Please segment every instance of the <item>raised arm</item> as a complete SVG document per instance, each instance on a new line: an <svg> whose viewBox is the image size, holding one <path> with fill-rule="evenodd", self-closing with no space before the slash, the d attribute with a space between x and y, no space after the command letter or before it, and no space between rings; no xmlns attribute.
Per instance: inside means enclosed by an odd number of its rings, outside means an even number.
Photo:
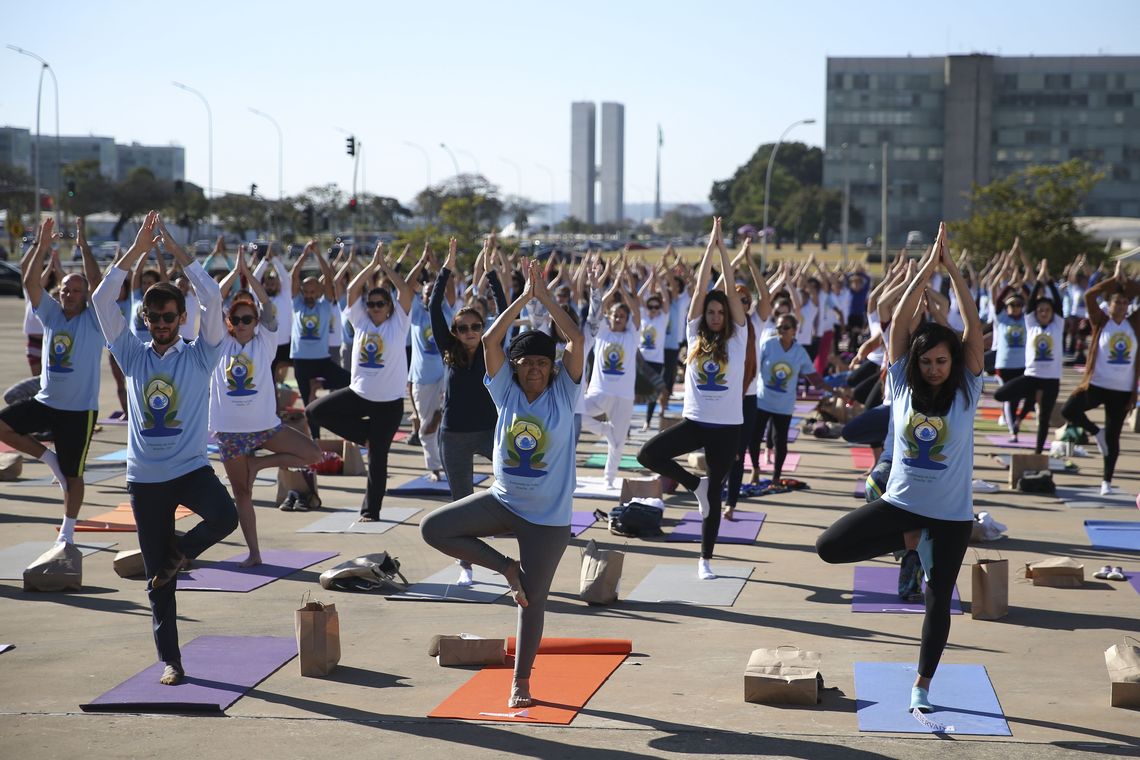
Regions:
<svg viewBox="0 0 1140 760"><path fill-rule="evenodd" d="M892 364L905 355L908 349L911 332L911 316L920 305L923 292L938 265L945 232L945 225L941 224L934 244L922 260L916 276L910 280L901 299L894 309L891 321L888 345L889 353L888 362Z"/></svg>
<svg viewBox="0 0 1140 760"><path fill-rule="evenodd" d="M218 284L212 279L201 265L180 246L169 232L161 218L156 215L156 222L163 246L171 253L188 279L199 301L200 319L199 339L209 346L216 346L220 344L226 333L222 309L222 299Z"/></svg>
<svg viewBox="0 0 1140 760"><path fill-rule="evenodd" d="M382 258L383 254L382 244L378 244L372 258L349 283L347 290L347 303L350 308L358 299L367 286L375 272L380 270L380 266L379 262Z"/></svg>
<svg viewBox="0 0 1140 760"><path fill-rule="evenodd" d="M740 299L735 292L735 268L724 246L720 228L719 218L716 224L716 240L722 267L724 281L723 288L729 304L729 310L736 327L744 327L747 317Z"/></svg>
<svg viewBox="0 0 1140 760"><path fill-rule="evenodd" d="M416 293L406 280L389 266L383 255L383 242L378 242L374 259L384 274L396 287L400 304L405 314L410 313L411 306Z"/></svg>
<svg viewBox="0 0 1140 760"><path fill-rule="evenodd" d="M503 344L511 328L526 304L533 296L533 281L528 276L523 291L506 309L501 312L489 329L485 331L482 339L487 375L492 378L498 374L506 360ZM530 271L530 260L523 258L523 264L524 276Z"/></svg>
<svg viewBox="0 0 1140 760"><path fill-rule="evenodd" d="M529 274L534 281L531 287L535 298L547 308L554 323L566 341L562 361L563 369L576 384L581 381L585 356L583 335L574 320L560 307L552 296L545 280L545 275L532 264Z"/></svg>
<svg viewBox="0 0 1140 760"><path fill-rule="evenodd" d="M136 239L131 246L119 259L92 294L92 305L104 336L108 344L114 343L127 327L127 322L118 308L117 299L122 282L135 267L158 242L157 231L157 212L151 211L146 216L136 235Z"/></svg>
<svg viewBox="0 0 1140 760"><path fill-rule="evenodd" d="M77 245L81 252L84 275L88 283L88 293L90 294L102 281L102 272L95 259L85 234L85 221L83 217L76 217L76 235Z"/></svg>
<svg viewBox="0 0 1140 760"><path fill-rule="evenodd" d="M294 299L302 293L302 272L304 264L309 255L313 254L316 250L316 241L310 240L305 246L300 256L299 255L291 270L290 276L291 282L291 295Z"/></svg>
<svg viewBox="0 0 1140 760"><path fill-rule="evenodd" d="M444 291L448 289L448 285L453 268L457 266L457 248L454 237L449 245L448 256L438 273L429 300L429 311L434 339L440 352L448 350L456 343L443 310Z"/></svg>
<svg viewBox="0 0 1140 760"><path fill-rule="evenodd" d="M719 238L720 217L714 217L706 249L702 257L699 267L687 318L687 320L691 321L700 317L703 311L705 298L711 274L712 260Z"/></svg>
<svg viewBox="0 0 1140 760"><path fill-rule="evenodd" d="M943 267L949 276L960 314L965 325L962 336L964 346L966 367L972 375L980 375L984 369L984 333L976 304L965 279L950 252L943 226L941 233L941 246L940 253Z"/></svg>
<svg viewBox="0 0 1140 760"><path fill-rule="evenodd" d="M42 276L44 264L44 259L50 249L55 235L54 230L54 220L48 216L40 225L35 245L33 246L29 256L25 256L23 263L23 285L29 301L34 309L38 308L44 291Z"/></svg>

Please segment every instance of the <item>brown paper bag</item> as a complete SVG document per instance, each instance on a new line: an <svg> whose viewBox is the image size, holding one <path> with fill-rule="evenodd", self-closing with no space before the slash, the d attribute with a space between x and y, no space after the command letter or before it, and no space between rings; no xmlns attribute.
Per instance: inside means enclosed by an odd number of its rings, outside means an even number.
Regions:
<svg viewBox="0 0 1140 760"><path fill-rule="evenodd" d="M973 619L995 620L1005 617L1008 613L1009 562L1004 559L988 559L978 558L976 563L972 566L972 581L971 614Z"/></svg>
<svg viewBox="0 0 1140 760"><path fill-rule="evenodd" d="M359 446L352 442L347 440L343 442L343 450L342 454L343 464L342 474L346 476L358 476L367 474Z"/></svg>
<svg viewBox="0 0 1140 760"><path fill-rule="evenodd" d="M315 498L310 499L310 508L318 508L321 503L317 478L315 473L310 474L312 489L304 474L298 470L287 468L278 468L276 501L280 503L287 495L290 490L295 491L302 496L311 495Z"/></svg>
<svg viewBox="0 0 1140 760"><path fill-rule="evenodd" d="M620 497L620 502L624 504L635 498L662 498L662 483L657 475L650 478L623 478Z"/></svg>
<svg viewBox="0 0 1140 760"><path fill-rule="evenodd" d="M821 680L819 668L821 659L821 653L803 650L793 646L782 646L775 649L757 649L752 652L745 671L744 682L744 700L751 703L813 705L819 703L819 689Z"/></svg>
<svg viewBox="0 0 1140 760"><path fill-rule="evenodd" d="M438 635L433 637L429 645L428 655L436 658L439 666L486 665L501 665L505 660L505 639L488 639L477 637L471 634L459 634L455 635Z"/></svg>
<svg viewBox="0 0 1140 760"><path fill-rule="evenodd" d="M624 553L619 551L599 548L592 538L581 552L582 561L580 575L580 598L589 603L601 605L614 603L618 598L618 592L624 561Z"/></svg>
<svg viewBox="0 0 1140 760"><path fill-rule="evenodd" d="M1084 565L1068 557L1057 557L1026 564L1026 578L1033 580L1033 585L1066 588L1074 588L1082 586L1084 579Z"/></svg>
<svg viewBox="0 0 1140 760"><path fill-rule="evenodd" d="M1136 708L1140 707L1140 648L1127 642L1137 640L1126 636L1124 645L1114 645L1105 650L1105 659L1111 684L1110 697L1110 705L1114 707L1127 707Z"/></svg>
<svg viewBox="0 0 1140 760"><path fill-rule="evenodd" d="M9 453L0 453L0 481L17 481L22 473L22 455L19 453Z"/></svg>
<svg viewBox="0 0 1140 760"><path fill-rule="evenodd" d="M145 568L141 550L125 550L117 553L113 561L113 569L119 577L128 579L145 577Z"/></svg>
<svg viewBox="0 0 1140 760"><path fill-rule="evenodd" d="M1049 454L1011 454L1008 484L1011 489L1016 489L1018 481L1026 471L1049 471Z"/></svg>
<svg viewBox="0 0 1140 760"><path fill-rule="evenodd" d="M301 674L303 676L325 676L331 673L339 662L341 653L339 623L339 617L334 604L326 604L310 601L295 611L295 628Z"/></svg>
<svg viewBox="0 0 1140 760"><path fill-rule="evenodd" d="M70 591L79 591L82 587L82 552L70 543L61 542L55 544L41 555L23 571L23 587L25 591L43 591L47 592Z"/></svg>

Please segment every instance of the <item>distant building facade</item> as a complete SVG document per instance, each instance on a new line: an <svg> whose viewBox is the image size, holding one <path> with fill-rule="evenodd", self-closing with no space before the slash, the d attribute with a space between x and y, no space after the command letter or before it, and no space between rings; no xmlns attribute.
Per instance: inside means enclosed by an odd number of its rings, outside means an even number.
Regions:
<svg viewBox="0 0 1140 760"><path fill-rule="evenodd" d="M39 162L41 187L46 190L54 189L58 182L57 171L70 164L86 160L96 161L102 174L114 182L125 177L136 167L148 167L159 180L171 181L185 178L185 148L178 146L146 146L135 143L128 145L115 144L114 138L97 136L60 136L58 142L54 134L50 135L41 132ZM0 162L14 165L32 174L35 137L28 129L13 127L0 127Z"/></svg>
<svg viewBox="0 0 1140 760"><path fill-rule="evenodd" d="M600 165L596 160L596 133L597 111L593 102L575 102L571 107L570 215L587 223L621 223L624 219L624 104L610 102L602 103ZM600 204L596 204L596 186L600 182Z"/></svg>
<svg viewBox="0 0 1140 760"><path fill-rule="evenodd" d="M605 101L602 105L601 124L601 162L600 171L601 197L599 221L603 223L620 223L625 219L624 210L624 104Z"/></svg>
<svg viewBox="0 0 1140 760"><path fill-rule="evenodd" d="M586 223L593 224L595 220L595 187L596 183L595 134L596 113L594 102L577 102L572 104L571 113L571 190L570 215Z"/></svg>
<svg viewBox="0 0 1140 760"><path fill-rule="evenodd" d="M824 185L839 190L849 181L852 205L864 214L863 229L852 228L851 239L880 235L882 143L888 143L888 245L902 244L909 229L922 230L929 239L940 220L960 219L968 214L968 195L973 184L984 184L1030 165L1054 163L1082 157L1105 174L1081 212L1086 215L1140 217L1140 103L1140 56L1040 57L1004 57L977 54L942 57L900 58L828 58L827 67Z"/></svg>

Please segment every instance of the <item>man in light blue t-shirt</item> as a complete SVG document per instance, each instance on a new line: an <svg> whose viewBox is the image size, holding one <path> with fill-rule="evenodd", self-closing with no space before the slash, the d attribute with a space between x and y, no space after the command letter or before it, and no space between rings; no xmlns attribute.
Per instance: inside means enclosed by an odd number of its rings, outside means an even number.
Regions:
<svg viewBox="0 0 1140 760"><path fill-rule="evenodd" d="M291 269L292 305L292 324L290 354L300 395L305 406L312 400L314 379L320 378L324 389L331 391L349 387L350 373L330 357L329 339L333 319L332 308L336 300L333 269L314 241L310 241ZM321 270L324 281L314 277L302 278L302 271L308 256L314 256ZM315 439L319 436L319 428L310 422L310 432Z"/></svg>
<svg viewBox="0 0 1140 760"><path fill-rule="evenodd" d="M82 217L77 220L77 241L83 257L84 274L68 274L61 282L59 301L44 292L41 279L45 259L54 239L54 221L49 218L42 223L35 247L25 261L23 278L28 300L43 326L43 359L39 390L34 398L18 402L0 411L0 440L18 451L41 460L47 464L63 487L65 515L57 540L72 544L74 527L84 498L84 466L98 407L100 364L104 343L93 311L87 308L89 288L100 284L101 274L85 238ZM31 434L44 430L50 432L55 448L47 448Z"/></svg>
<svg viewBox="0 0 1140 760"><path fill-rule="evenodd" d="M207 458L208 395L211 375L219 360L224 332L219 285L173 240L155 211L149 212L132 246L108 273L92 299L105 340L127 376L129 412L127 484L146 571L156 647L166 667L159 682L173 686L184 679L177 632L175 593L177 572L183 564L230 534L238 526L234 500L218 479ZM114 300L128 272L159 238L192 283L199 300L199 337L185 342L178 327L186 321L185 300L180 290L169 283L158 283L146 291L142 303L151 341L144 343L132 334ZM182 504L203 518L201 522L179 538L174 531L174 512Z"/></svg>

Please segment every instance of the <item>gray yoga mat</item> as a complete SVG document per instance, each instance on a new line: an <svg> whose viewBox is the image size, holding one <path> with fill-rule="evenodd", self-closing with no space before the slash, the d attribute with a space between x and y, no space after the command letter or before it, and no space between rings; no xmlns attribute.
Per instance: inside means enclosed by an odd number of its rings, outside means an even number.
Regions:
<svg viewBox="0 0 1140 760"><path fill-rule="evenodd" d="M696 574L696 562L682 564L657 565L625 599L631 602L656 603L680 603L704 606L732 606L753 571L753 566L713 563L713 569L719 576L713 580L699 580Z"/></svg>
<svg viewBox="0 0 1140 760"><path fill-rule="evenodd" d="M459 565L452 564L417 583L411 585L402 593L386 596L388 600L485 603L492 603L510 590L503 576L477 565L473 569L474 582L471 586L463 587L455 585L459 572Z"/></svg>
<svg viewBox="0 0 1140 760"><path fill-rule="evenodd" d="M125 476L126 469L118 466L108 467L96 467L88 464L83 476L84 484L89 485L96 484L116 477ZM50 475L42 477L11 482L7 485L14 487L41 487L53 485L54 477Z"/></svg>
<svg viewBox="0 0 1140 760"><path fill-rule="evenodd" d="M371 522L359 522L360 513L356 510L340 510L320 518L313 523L296 531L306 533L348 533L381 534L402 523L422 510L418 508L386 507L381 511L379 520Z"/></svg>
<svg viewBox="0 0 1140 760"><path fill-rule="evenodd" d="M1120 492L1105 496L1100 495L1099 487L1074 488L1057 486L1055 492L1056 498L1060 499L1070 508L1112 509L1127 508L1136 508L1137 504L1135 496L1125 492Z"/></svg>
<svg viewBox="0 0 1140 760"><path fill-rule="evenodd" d="M0 550L0 580L22 580L24 570L41 555L53 546L54 541L30 541ZM105 551L117 545L115 542L103 543L89 542L83 541L74 544L85 557L100 551Z"/></svg>

